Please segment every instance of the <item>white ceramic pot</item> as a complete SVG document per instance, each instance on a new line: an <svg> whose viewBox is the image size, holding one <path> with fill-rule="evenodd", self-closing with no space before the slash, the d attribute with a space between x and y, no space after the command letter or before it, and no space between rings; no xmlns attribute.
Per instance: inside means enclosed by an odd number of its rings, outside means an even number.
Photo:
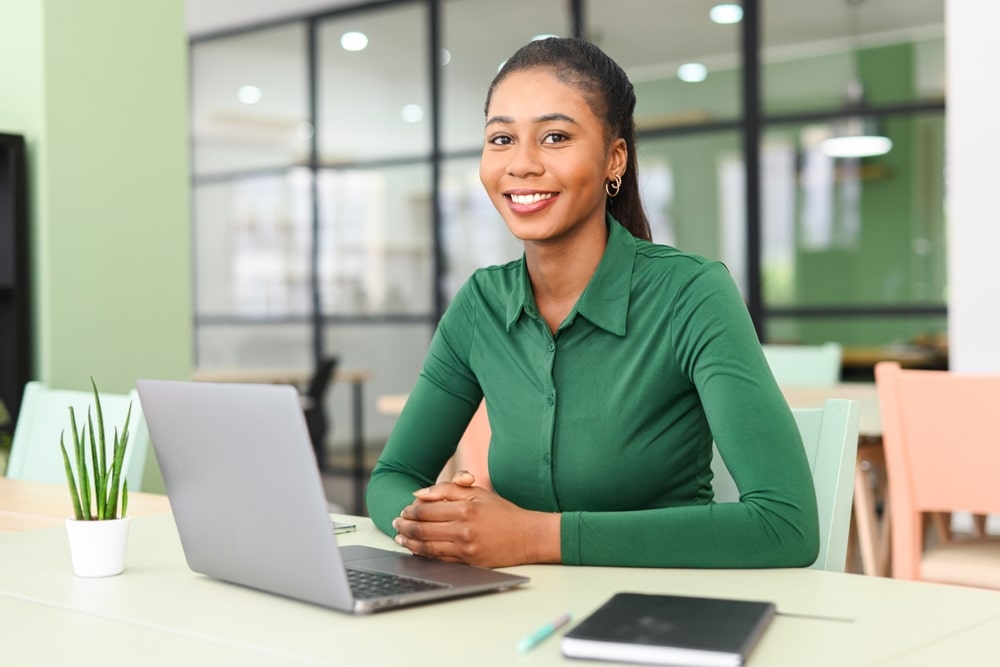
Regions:
<svg viewBox="0 0 1000 667"><path fill-rule="evenodd" d="M123 571L130 521L130 516L121 519L107 520L86 520L66 519L66 525L71 557L74 573L82 577L101 577L117 575Z"/></svg>

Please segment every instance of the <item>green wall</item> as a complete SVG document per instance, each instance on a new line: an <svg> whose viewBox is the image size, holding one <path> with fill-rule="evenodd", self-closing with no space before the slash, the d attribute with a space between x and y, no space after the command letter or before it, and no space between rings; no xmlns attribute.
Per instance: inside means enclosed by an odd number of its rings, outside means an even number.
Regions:
<svg viewBox="0 0 1000 667"><path fill-rule="evenodd" d="M139 2L132 0L3 0L0 9L0 131L25 135L28 144L35 377L55 387L86 388L92 375L103 391L127 393L138 377L189 378L192 364L189 148L187 94L187 54L183 0Z"/></svg>

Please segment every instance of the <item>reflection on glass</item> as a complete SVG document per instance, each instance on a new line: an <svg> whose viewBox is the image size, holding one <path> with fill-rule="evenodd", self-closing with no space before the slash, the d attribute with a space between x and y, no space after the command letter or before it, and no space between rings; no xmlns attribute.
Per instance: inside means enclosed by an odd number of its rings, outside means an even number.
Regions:
<svg viewBox="0 0 1000 667"><path fill-rule="evenodd" d="M664 12L663 0L631 0L627 3L616 3L599 0L590 0L584 4L588 35L624 68L636 89L637 98L636 119L639 130L735 119L740 111L740 24L721 25L713 22L709 14L712 3L689 3L679 12L684 18L673 17L671 12ZM694 83L686 83L679 78L680 67L693 62L705 68Z"/></svg>
<svg viewBox="0 0 1000 667"><path fill-rule="evenodd" d="M867 92L867 101L871 103L891 103L942 99L944 94L944 0L922 0L918 2L859 2L833 1L819 5L792 0L768 0L761 3L763 106L767 112L775 113L834 108L845 105L849 81L860 78Z"/></svg>
<svg viewBox="0 0 1000 667"><path fill-rule="evenodd" d="M520 241L512 235L486 193L479 178L479 158L447 161L443 164L441 186L442 221L441 236L444 261L443 288L446 302L450 301L459 288L477 268L505 263L518 258L523 254L523 247Z"/></svg>
<svg viewBox="0 0 1000 667"><path fill-rule="evenodd" d="M445 150L477 149L483 143L484 106L487 89L503 62L518 48L540 34L551 34L566 37L570 36L569 3L546 0L448 0L442 4L443 45L450 55L450 60L442 69L442 144Z"/></svg>
<svg viewBox="0 0 1000 667"><path fill-rule="evenodd" d="M309 157L309 135L301 130L308 122L307 84L304 23L192 44L191 52L192 92L191 111L194 169L197 175L304 163Z"/></svg>
<svg viewBox="0 0 1000 667"><path fill-rule="evenodd" d="M412 117L412 108L430 109L426 10L424 3L409 3L402 6L355 14L322 22L318 31L319 48L318 65L318 121L319 159L322 164L333 165L381 158L427 154L430 150L431 132L427 113L417 120ZM342 45L343 36L349 33L363 33L367 40L365 49L349 50ZM409 120L403 118L402 109L411 107Z"/></svg>
<svg viewBox="0 0 1000 667"><path fill-rule="evenodd" d="M306 369L312 367L311 329L309 323L262 324L201 324L196 329L196 355L199 368L277 368Z"/></svg>
<svg viewBox="0 0 1000 667"><path fill-rule="evenodd" d="M198 223L195 229L196 306L198 314L215 315L281 316L309 313L309 264L311 200L309 171L302 169L292 169L286 175L243 178L220 184L202 184L195 188L195 216Z"/></svg>
<svg viewBox="0 0 1000 667"><path fill-rule="evenodd" d="M739 286L745 291L745 253L744 176L738 133L730 131L667 138L639 137L637 141L640 184L645 208L650 221L655 242L674 246L685 251L724 261Z"/></svg>
<svg viewBox="0 0 1000 667"><path fill-rule="evenodd" d="M318 176L320 227L318 241L321 309L324 314L420 314L432 311L433 280L430 167L421 165L361 170L322 170Z"/></svg>
<svg viewBox="0 0 1000 667"><path fill-rule="evenodd" d="M893 151L881 157L862 159L835 159L824 154L819 147L830 128L822 124L775 128L767 131L762 156L762 183L766 184L762 201L764 294L767 305L806 305L813 306L935 304L945 303L944 137L943 114L888 118L886 126L896 141Z"/></svg>

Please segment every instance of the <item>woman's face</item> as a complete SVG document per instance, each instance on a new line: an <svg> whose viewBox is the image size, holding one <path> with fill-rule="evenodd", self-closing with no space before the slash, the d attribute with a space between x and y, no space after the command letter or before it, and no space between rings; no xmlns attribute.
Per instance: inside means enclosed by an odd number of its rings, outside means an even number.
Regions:
<svg viewBox="0 0 1000 667"><path fill-rule="evenodd" d="M604 225L605 181L624 171L626 156L625 141L619 138L607 147L604 126L577 89L561 81L548 69L531 69L511 73L494 89L487 112L484 147L480 167L480 178L493 203L514 235L525 242L556 240L592 224Z"/></svg>

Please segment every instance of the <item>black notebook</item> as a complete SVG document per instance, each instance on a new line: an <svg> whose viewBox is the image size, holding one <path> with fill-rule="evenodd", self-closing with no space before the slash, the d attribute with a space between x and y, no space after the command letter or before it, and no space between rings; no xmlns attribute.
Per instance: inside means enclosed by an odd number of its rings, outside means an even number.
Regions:
<svg viewBox="0 0 1000 667"><path fill-rule="evenodd" d="M568 657L659 665L712 667L741 666L776 613L776 605L770 602L634 593L618 593L562 637L562 654Z"/></svg>

